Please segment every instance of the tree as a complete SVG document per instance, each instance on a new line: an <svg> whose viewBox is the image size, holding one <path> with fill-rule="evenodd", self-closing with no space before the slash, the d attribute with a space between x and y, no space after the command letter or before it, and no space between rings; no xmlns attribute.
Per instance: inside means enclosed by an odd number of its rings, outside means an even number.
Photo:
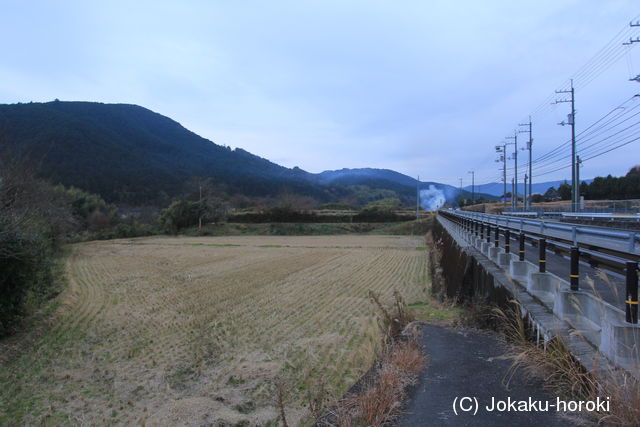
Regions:
<svg viewBox="0 0 640 427"><path fill-rule="evenodd" d="M117 214L117 208L113 205L106 202L103 198L99 196L74 187L65 188L64 186L59 185L54 188L62 197L66 198L71 207L71 212L77 220L81 229L88 229L91 231L100 231L111 227L116 220Z"/></svg>
<svg viewBox="0 0 640 427"><path fill-rule="evenodd" d="M544 194L543 199L544 197L544 201L548 201L546 202L558 200L560 197L557 190L553 187L550 187Z"/></svg>
<svg viewBox="0 0 640 427"><path fill-rule="evenodd" d="M584 181L582 181L579 187L579 195L584 196L586 200L587 199L589 198L589 185Z"/></svg>
<svg viewBox="0 0 640 427"><path fill-rule="evenodd" d="M564 183L559 186L557 192L561 200L570 200L571 198L571 193L572 189L570 185L565 181Z"/></svg>
<svg viewBox="0 0 640 427"><path fill-rule="evenodd" d="M544 201L544 199L543 195L536 193L531 196L531 202L534 203L540 203Z"/></svg>
<svg viewBox="0 0 640 427"><path fill-rule="evenodd" d="M37 178L29 163L2 152L0 158L0 336L11 333L21 317L37 306L38 303L55 294L55 277L54 272L57 250L64 237L74 223L65 199L49 185Z"/></svg>
<svg viewBox="0 0 640 427"><path fill-rule="evenodd" d="M199 208L200 209L199 226L201 226L202 221L218 223L223 222L227 219L229 212L229 203L221 198L213 196L208 196L201 201Z"/></svg>
<svg viewBox="0 0 640 427"><path fill-rule="evenodd" d="M158 219L160 227L165 233L176 234L183 229L199 225L203 222L220 222L226 219L228 212L228 203L218 198L211 197L195 202L182 199L176 200L168 207L161 212Z"/></svg>
<svg viewBox="0 0 640 427"><path fill-rule="evenodd" d="M158 221L162 230L168 233L176 234L183 229L197 224L200 217L200 206L199 202L192 202L182 199L171 202L171 205L162 211L159 216Z"/></svg>

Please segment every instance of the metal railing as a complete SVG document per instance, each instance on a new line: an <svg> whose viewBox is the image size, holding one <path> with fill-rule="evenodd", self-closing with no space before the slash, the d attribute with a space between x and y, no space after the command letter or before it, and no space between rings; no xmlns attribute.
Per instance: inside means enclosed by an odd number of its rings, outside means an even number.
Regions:
<svg viewBox="0 0 640 427"><path fill-rule="evenodd" d="M630 323L638 323L638 268L640 247L637 233L599 228L553 223L537 220L513 218L503 216L442 209L439 214L462 227L466 232L471 233L487 244L499 247L502 235L503 239L503 249L505 253L511 253L511 233L516 233L518 242L518 260L525 261L525 241L530 242L534 247L538 246L538 270L542 273L546 272L547 266L546 251L550 249L559 254L570 257L570 273L568 279L572 291L580 290L579 275L579 261L584 261L594 267L616 272L624 275L626 282L625 305L626 321Z"/></svg>
<svg viewBox="0 0 640 427"><path fill-rule="evenodd" d="M620 230L608 228L582 225L577 225L527 218L516 218L504 215L497 215L462 211L443 210L439 212L447 212L458 216L492 224L499 226L533 234L549 237L569 242L575 246L582 245L588 247L598 247L623 254L636 255L640 255L640 234L635 231Z"/></svg>
<svg viewBox="0 0 640 427"><path fill-rule="evenodd" d="M517 207L506 207L503 212L537 212L541 213L556 212L558 213L563 212L595 213L608 214L629 214L636 215L640 214L640 199L630 199L628 200L598 201L586 201L576 204L566 203L551 205L533 204L528 207L521 206Z"/></svg>

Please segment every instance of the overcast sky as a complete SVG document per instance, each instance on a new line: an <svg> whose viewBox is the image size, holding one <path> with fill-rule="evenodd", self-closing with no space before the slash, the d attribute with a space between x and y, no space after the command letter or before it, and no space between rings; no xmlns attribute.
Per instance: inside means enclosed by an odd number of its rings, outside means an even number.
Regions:
<svg viewBox="0 0 640 427"><path fill-rule="evenodd" d="M458 177L470 181L469 169L477 170L477 183L499 179L494 147L551 95L616 36L640 36L640 28L628 28L629 21L639 18L640 4L637 0L469 1L242 1L22 1L0 0L0 103L10 103L62 99L138 104L170 117L191 130L219 144L240 147L288 167L298 166L311 172L348 167L388 168L425 179L459 185ZM577 133L638 92L640 84L628 79L640 73L640 43L632 44L620 60L610 65L620 43L616 40L608 55L593 63L593 70L606 69L576 79ZM567 141L571 129L555 124L566 119L569 104L560 104L533 115L534 158ZM618 176L640 161L640 141L585 162L582 177L611 173ZM542 180L570 178L569 167L536 178ZM556 168L541 164L540 173Z"/></svg>

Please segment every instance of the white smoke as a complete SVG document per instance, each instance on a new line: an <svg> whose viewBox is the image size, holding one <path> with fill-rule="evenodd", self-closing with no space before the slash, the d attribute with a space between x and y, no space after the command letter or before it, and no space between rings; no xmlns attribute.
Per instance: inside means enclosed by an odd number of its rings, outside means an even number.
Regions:
<svg viewBox="0 0 640 427"><path fill-rule="evenodd" d="M429 189L420 190L420 204L423 209L428 210L436 210L445 205L446 199L444 192L433 185L429 185Z"/></svg>

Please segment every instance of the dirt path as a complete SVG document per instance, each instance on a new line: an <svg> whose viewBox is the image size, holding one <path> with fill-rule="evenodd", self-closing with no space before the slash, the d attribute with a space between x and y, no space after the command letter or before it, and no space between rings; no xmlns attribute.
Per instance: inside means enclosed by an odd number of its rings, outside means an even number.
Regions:
<svg viewBox="0 0 640 427"><path fill-rule="evenodd" d="M425 325L422 338L430 360L426 369L421 375L418 383L406 405L404 414L397 424L402 427L431 426L562 426L571 425L569 421L558 416L554 409L547 412L499 412L486 410L486 406L492 406L492 398L499 400L527 400L556 402L554 397L542 390L541 384L529 383L518 373L508 381L505 377L512 362L504 357L506 346L492 334L472 330L456 329L433 325ZM477 398L479 406L476 416L471 412L465 412L457 406L458 416L454 412L453 405L456 398L458 403L463 397ZM475 401L466 399L461 404L466 408L474 408Z"/></svg>

